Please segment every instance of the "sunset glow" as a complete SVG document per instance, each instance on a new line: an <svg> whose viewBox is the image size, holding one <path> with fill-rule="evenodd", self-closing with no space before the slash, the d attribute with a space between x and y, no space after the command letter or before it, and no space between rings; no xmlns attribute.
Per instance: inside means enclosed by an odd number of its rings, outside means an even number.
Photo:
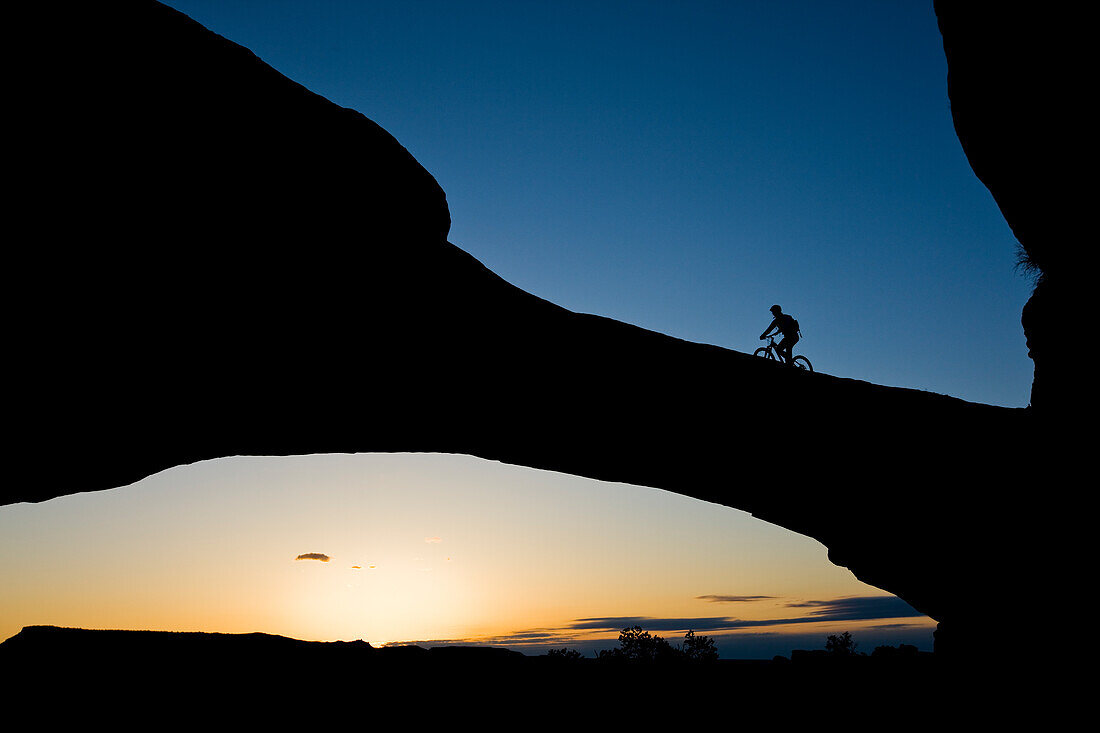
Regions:
<svg viewBox="0 0 1100 733"><path fill-rule="evenodd" d="M637 623L675 640L689 628L718 638L735 655L739 639L784 646L781 635L821 637L840 629L930 647L933 622L827 561L825 548L815 541L755 519L743 512L653 489L596 481L460 456L415 454L220 459L166 471L126 488L0 508L0 637L6 638L31 625L243 633L257 631L310 640L364 639L373 643L493 643L536 653L552 645L577 647L612 646L620 628Z"/></svg>

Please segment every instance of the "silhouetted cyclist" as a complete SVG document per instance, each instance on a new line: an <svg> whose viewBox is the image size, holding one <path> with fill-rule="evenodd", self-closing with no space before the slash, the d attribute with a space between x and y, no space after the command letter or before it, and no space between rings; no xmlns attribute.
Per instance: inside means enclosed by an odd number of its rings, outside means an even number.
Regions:
<svg viewBox="0 0 1100 733"><path fill-rule="evenodd" d="M776 346L784 364L791 365L792 354L794 345L800 340L798 321L791 316L783 313L779 305L774 305L769 309L774 318L770 325L760 337L761 340L765 340L774 329L783 334L783 338Z"/></svg>

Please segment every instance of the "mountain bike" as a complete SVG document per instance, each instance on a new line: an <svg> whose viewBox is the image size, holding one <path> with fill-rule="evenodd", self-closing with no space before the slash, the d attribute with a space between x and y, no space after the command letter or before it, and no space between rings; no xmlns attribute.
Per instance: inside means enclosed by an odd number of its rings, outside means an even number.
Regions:
<svg viewBox="0 0 1100 733"><path fill-rule="evenodd" d="M770 335L768 346L760 347L754 352L754 356L760 356L766 359L785 363L779 353L774 335ZM812 372L813 368L809 360L804 355L793 355L791 366Z"/></svg>

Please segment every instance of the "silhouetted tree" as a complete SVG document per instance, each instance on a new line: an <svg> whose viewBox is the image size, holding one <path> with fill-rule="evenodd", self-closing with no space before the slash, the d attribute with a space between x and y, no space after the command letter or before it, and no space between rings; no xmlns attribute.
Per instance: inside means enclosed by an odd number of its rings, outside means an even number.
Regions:
<svg viewBox="0 0 1100 733"><path fill-rule="evenodd" d="M707 636L696 636L693 630L688 631L680 647L674 647L662 637L653 635L638 626L622 629L618 638L619 648L598 651L596 657L602 661L641 662L655 662L664 663L682 661L713 661L719 657L715 641Z"/></svg>
<svg viewBox="0 0 1100 733"><path fill-rule="evenodd" d="M858 645L852 638L851 633L847 631L840 635L829 635L827 639L825 647L826 651L835 656L855 656L855 650Z"/></svg>
<svg viewBox="0 0 1100 733"><path fill-rule="evenodd" d="M662 637L652 635L638 626L623 629L619 636L619 645L624 659L628 661L643 662L666 661L676 656L677 651Z"/></svg>
<svg viewBox="0 0 1100 733"><path fill-rule="evenodd" d="M717 660L719 656L714 639L706 636L696 636L693 630L689 630L686 634L683 642L681 646L681 651L685 658L690 661L701 662L707 662Z"/></svg>

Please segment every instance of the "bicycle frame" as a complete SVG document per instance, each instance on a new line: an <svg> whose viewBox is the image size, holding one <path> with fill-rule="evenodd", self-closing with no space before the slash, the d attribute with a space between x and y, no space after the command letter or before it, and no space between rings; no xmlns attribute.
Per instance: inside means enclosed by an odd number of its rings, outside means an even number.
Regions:
<svg viewBox="0 0 1100 733"><path fill-rule="evenodd" d="M794 367L812 372L814 367L804 355L798 354L792 354L789 362L785 360L775 340L775 336L770 334L768 344L756 350L754 355L763 357L770 360L776 361L782 365Z"/></svg>
<svg viewBox="0 0 1100 733"><path fill-rule="evenodd" d="M777 361L782 364L786 364L786 360L783 358L782 353L779 349L774 335L769 335L769 342L765 347L769 353L769 358L775 359Z"/></svg>

